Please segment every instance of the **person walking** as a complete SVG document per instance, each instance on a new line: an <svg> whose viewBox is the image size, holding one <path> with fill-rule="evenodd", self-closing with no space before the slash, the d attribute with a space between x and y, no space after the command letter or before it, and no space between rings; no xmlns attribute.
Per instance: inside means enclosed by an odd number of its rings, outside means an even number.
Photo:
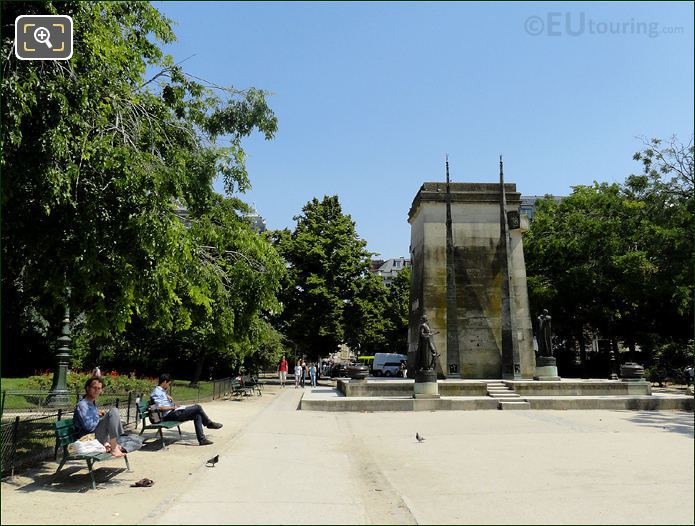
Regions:
<svg viewBox="0 0 695 526"><path fill-rule="evenodd" d="M298 388L300 384L300 380L302 373L301 363L301 359L295 362L294 372L295 388Z"/></svg>
<svg viewBox="0 0 695 526"><path fill-rule="evenodd" d="M281 388L285 387L287 373L288 371L288 363L285 356L284 354L278 366L278 374Z"/></svg>
<svg viewBox="0 0 695 526"><path fill-rule="evenodd" d="M306 378L307 368L306 364L303 359L300 361L301 367L301 375L300 384L302 388L305 388L305 382Z"/></svg>
<svg viewBox="0 0 695 526"><path fill-rule="evenodd" d="M312 388L317 386L316 379L317 381L317 373L316 364L312 363L309 369L311 384Z"/></svg>

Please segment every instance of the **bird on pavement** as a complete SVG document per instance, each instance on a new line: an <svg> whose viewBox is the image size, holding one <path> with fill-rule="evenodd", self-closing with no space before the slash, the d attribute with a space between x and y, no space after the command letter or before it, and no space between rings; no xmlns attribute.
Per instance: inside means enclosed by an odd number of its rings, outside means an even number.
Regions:
<svg viewBox="0 0 695 526"><path fill-rule="evenodd" d="M208 460L207 459L206 465L210 464L213 468L215 465L219 460L219 455L215 455L215 456Z"/></svg>
<svg viewBox="0 0 695 526"><path fill-rule="evenodd" d="M421 443L425 441L425 438L417 433L416 431L416 438L419 443Z"/></svg>

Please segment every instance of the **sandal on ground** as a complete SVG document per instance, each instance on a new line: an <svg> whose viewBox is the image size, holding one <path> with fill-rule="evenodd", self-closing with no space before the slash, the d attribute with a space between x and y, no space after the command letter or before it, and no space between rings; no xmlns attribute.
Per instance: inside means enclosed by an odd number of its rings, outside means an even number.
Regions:
<svg viewBox="0 0 695 526"><path fill-rule="evenodd" d="M153 485L154 481L150 479L146 478L144 478L140 480L131 485L131 487L149 487Z"/></svg>

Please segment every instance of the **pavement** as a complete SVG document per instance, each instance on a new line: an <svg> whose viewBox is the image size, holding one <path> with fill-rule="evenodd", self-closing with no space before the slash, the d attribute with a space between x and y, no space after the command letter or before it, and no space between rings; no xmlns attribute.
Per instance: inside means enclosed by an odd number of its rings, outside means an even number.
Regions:
<svg viewBox="0 0 695 526"><path fill-rule="evenodd" d="M695 518L693 413L681 411L565 411L543 410L509 411L336 412L296 411L302 395L311 390L266 386L262 396L202 404L210 417L225 424L222 429L208 432L215 445L198 447L191 423L182 424L183 438L174 431L166 435L174 441L166 451L151 443L131 456L132 473L124 472L121 461L97 464L97 490L91 490L87 470L79 463L70 463L56 479L51 476L58 464L51 462L2 482L1 524L385 524L693 524ZM151 488L133 488L129 485L145 476L156 481ZM205 467L205 460L219 453L221 459L215 467ZM415 440L416 431L426 438L421 444Z"/></svg>

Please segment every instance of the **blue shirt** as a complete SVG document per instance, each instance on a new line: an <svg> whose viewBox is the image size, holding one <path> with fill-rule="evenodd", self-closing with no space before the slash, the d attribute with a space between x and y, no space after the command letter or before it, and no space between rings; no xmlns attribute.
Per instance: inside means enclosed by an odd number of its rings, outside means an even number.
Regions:
<svg viewBox="0 0 695 526"><path fill-rule="evenodd" d="M175 405L173 401L169 400L168 396L166 392L162 387L158 385L153 390L151 394L151 399L153 403L157 405L157 407L170 407ZM162 410L162 416L166 416L172 410Z"/></svg>
<svg viewBox="0 0 695 526"><path fill-rule="evenodd" d="M90 401L84 398L78 402L73 415L73 422L77 435L81 437L89 433L93 433L99 422L99 417L95 401Z"/></svg>

